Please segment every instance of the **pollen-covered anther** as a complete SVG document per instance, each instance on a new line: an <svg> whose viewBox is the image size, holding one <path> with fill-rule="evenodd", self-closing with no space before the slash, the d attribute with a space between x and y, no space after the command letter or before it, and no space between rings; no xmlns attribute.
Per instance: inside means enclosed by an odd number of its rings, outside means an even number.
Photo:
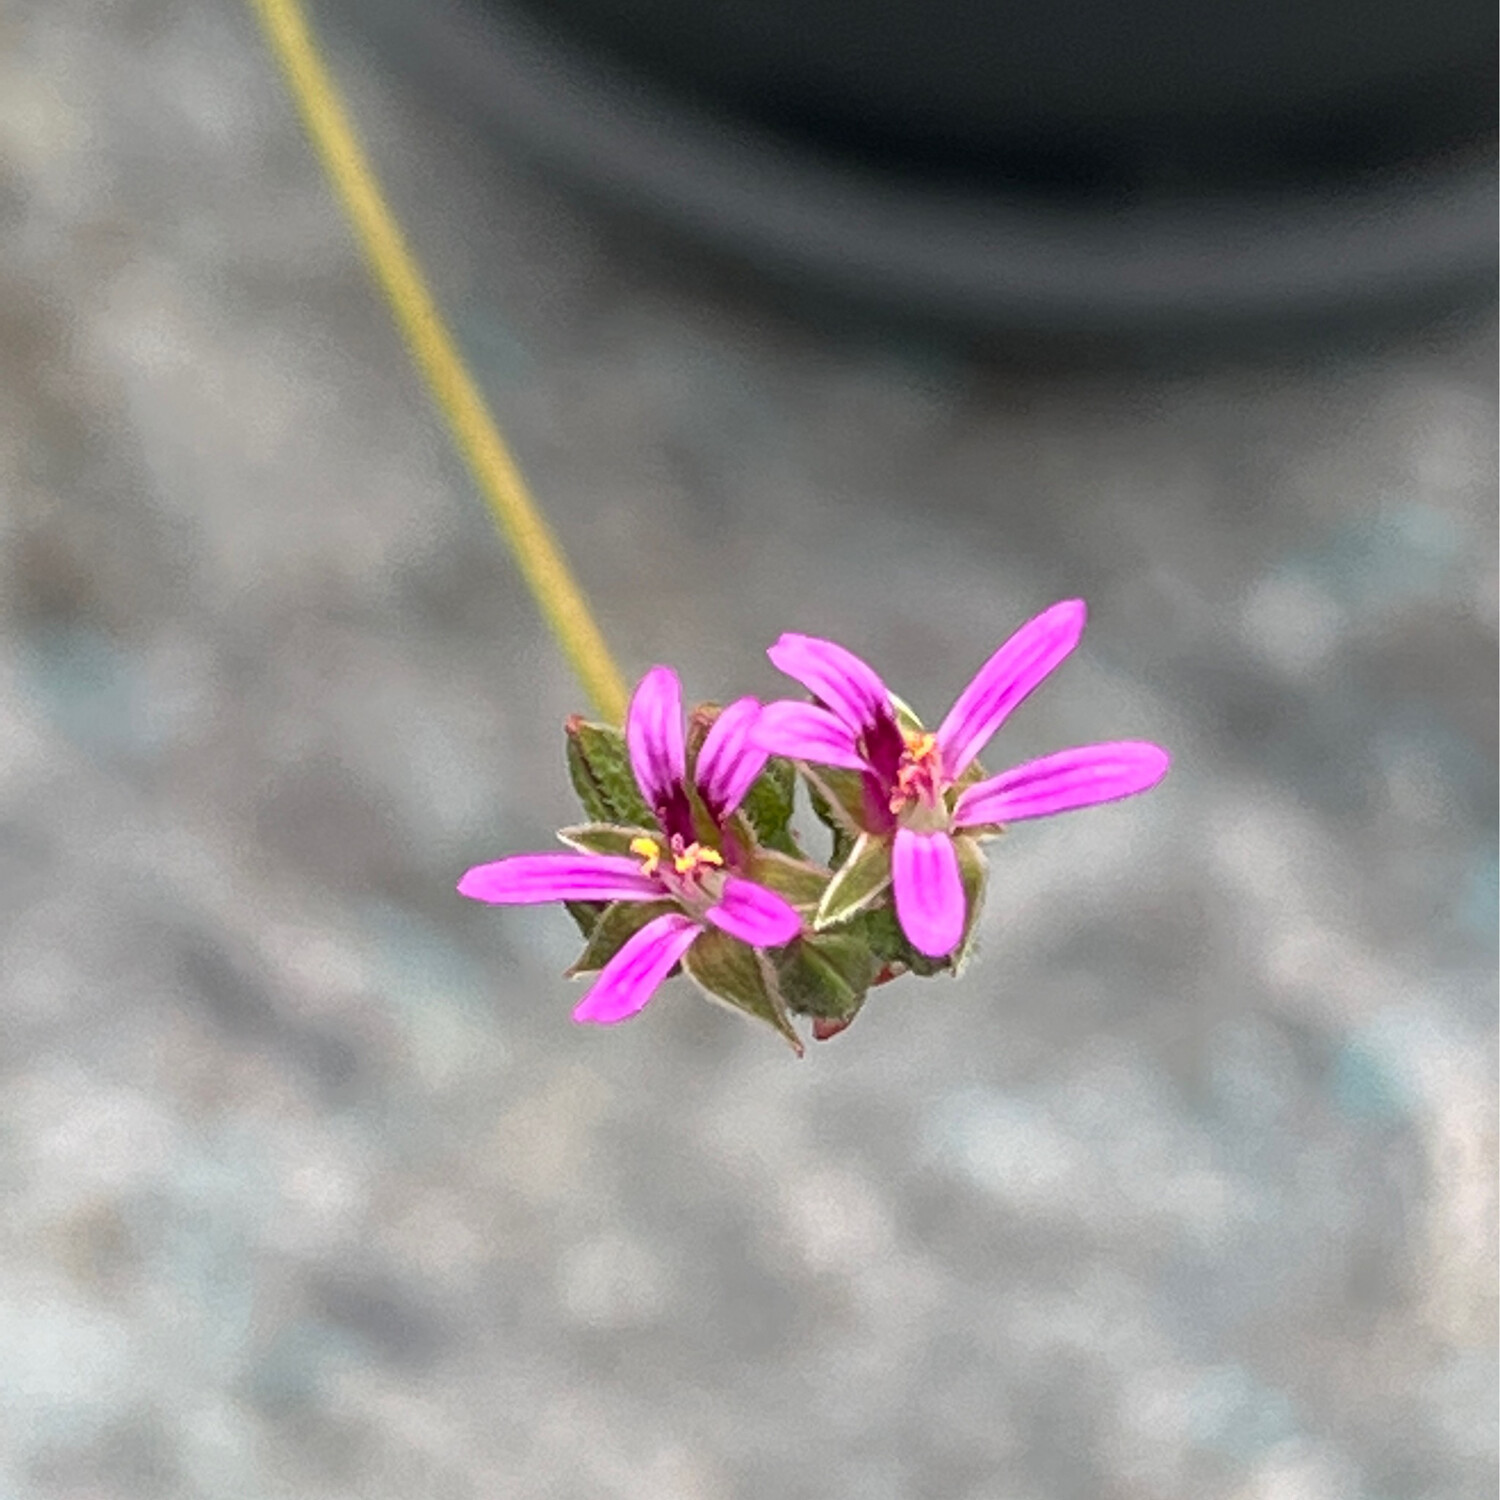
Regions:
<svg viewBox="0 0 1500 1500"><path fill-rule="evenodd" d="M913 803L936 804L943 786L941 754L935 733L924 733L907 738L889 804L892 814L898 814Z"/></svg>
<svg viewBox="0 0 1500 1500"><path fill-rule="evenodd" d="M688 875L703 867L722 867L724 863L723 857L715 850L701 845L695 841L680 847L680 841L674 838L673 866L678 875Z"/></svg>
<svg viewBox="0 0 1500 1500"><path fill-rule="evenodd" d="M657 841L647 836L639 836L631 840L629 847L630 852L640 857L642 861L642 873L649 876L656 874L661 860L661 848Z"/></svg>
<svg viewBox="0 0 1500 1500"><path fill-rule="evenodd" d="M691 882L711 870L723 868L725 860L717 850L696 841L686 842L679 836L673 834L665 847L657 839L641 834L630 841L629 850L641 859L641 872L653 878L669 874L680 880Z"/></svg>

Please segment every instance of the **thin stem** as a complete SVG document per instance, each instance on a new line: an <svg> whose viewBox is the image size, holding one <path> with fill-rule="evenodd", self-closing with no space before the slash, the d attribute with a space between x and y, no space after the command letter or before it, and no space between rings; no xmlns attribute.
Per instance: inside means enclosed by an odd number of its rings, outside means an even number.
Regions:
<svg viewBox="0 0 1500 1500"><path fill-rule="evenodd" d="M626 702L626 687L592 614L458 350L382 192L315 41L300 0L249 0L277 59L311 141L411 355L548 625L597 710L610 722L622 722Z"/></svg>

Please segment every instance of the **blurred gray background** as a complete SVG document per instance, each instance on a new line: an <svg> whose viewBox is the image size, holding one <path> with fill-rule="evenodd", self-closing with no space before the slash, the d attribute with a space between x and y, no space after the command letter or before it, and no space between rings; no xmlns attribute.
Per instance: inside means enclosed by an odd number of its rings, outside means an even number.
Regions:
<svg viewBox="0 0 1500 1500"><path fill-rule="evenodd" d="M337 36L336 64L394 199L503 423L630 673L671 660L696 698L783 690L761 651L785 627L830 634L870 657L921 712L940 715L977 664L1029 613L1076 593L1092 608L1085 646L991 747L995 767L1091 738L1153 737L1175 751L1175 771L1152 797L1017 830L997 851L981 959L961 981L882 989L850 1032L797 1063L777 1040L672 985L638 1021L610 1031L571 1026L573 929L561 911L487 911L452 894L467 864L539 847L572 815L558 725L582 704L409 369L246 13L231 2L33 0L0 8L0 984L0 1498L788 1500L1474 1500L1495 1488L1495 340L1487 311L1364 353L1165 374L1022 375L851 326L798 319L595 220Z"/></svg>

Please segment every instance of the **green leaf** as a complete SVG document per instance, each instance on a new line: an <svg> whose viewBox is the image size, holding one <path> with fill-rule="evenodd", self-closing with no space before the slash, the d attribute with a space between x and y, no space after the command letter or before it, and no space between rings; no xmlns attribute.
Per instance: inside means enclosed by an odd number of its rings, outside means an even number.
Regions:
<svg viewBox="0 0 1500 1500"><path fill-rule="evenodd" d="M778 984L792 1011L826 1019L850 1019L859 1009L880 965L866 944L855 934L827 934L803 935L778 954L776 965Z"/></svg>
<svg viewBox="0 0 1500 1500"><path fill-rule="evenodd" d="M959 836L953 840L957 854L961 878L967 902L967 915L963 936L951 960L953 973L957 975L971 958L975 948L978 921L983 905L987 885L988 863L977 843L971 837Z"/></svg>
<svg viewBox="0 0 1500 1500"><path fill-rule="evenodd" d="M568 971L569 977L599 971L616 955L626 942L653 919L678 909L671 901L644 902L623 900L612 903L605 908L588 935L588 940L582 953Z"/></svg>
<svg viewBox="0 0 1500 1500"><path fill-rule="evenodd" d="M751 826L758 844L794 857L800 857L801 851L791 833L790 824L794 809L795 770L791 762L779 757L771 757L760 775L752 784L738 810Z"/></svg>
<svg viewBox="0 0 1500 1500"><path fill-rule="evenodd" d="M749 878L783 896L794 906L806 909L817 907L830 878L829 871L808 861L763 848L756 851L745 873Z"/></svg>
<svg viewBox="0 0 1500 1500"><path fill-rule="evenodd" d="M663 838L658 830L638 827L629 827L606 823L591 823L562 828L556 835L562 843L583 852L607 855L632 855L631 842L639 838L649 838L660 844Z"/></svg>
<svg viewBox="0 0 1500 1500"><path fill-rule="evenodd" d="M820 930L843 923L872 905L891 884L891 843L885 836L861 834L853 845L847 860L834 874L823 894L814 918L814 929Z"/></svg>
<svg viewBox="0 0 1500 1500"><path fill-rule="evenodd" d="M592 822L634 826L650 826L655 820L635 781L623 732L611 726L594 723L573 715L565 724L567 762L570 778L588 817Z"/></svg>
<svg viewBox="0 0 1500 1500"><path fill-rule="evenodd" d="M709 928L702 933L685 955L682 965L689 976L712 998L770 1025L802 1056L803 1044L792 1024L769 963L747 945L718 930Z"/></svg>

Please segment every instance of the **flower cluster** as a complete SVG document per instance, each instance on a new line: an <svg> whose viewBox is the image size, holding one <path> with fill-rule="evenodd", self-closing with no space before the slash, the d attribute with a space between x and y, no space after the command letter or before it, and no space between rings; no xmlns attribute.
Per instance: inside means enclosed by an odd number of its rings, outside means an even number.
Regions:
<svg viewBox="0 0 1500 1500"><path fill-rule="evenodd" d="M984 664L935 731L928 731L863 660L831 641L787 633L767 652L775 666L807 689L812 702L738 700L721 709L703 705L684 720L680 681L669 667L652 667L633 692L624 732L577 718L566 725L569 771L589 821L559 832L567 851L513 856L469 870L457 886L462 895L493 904L565 902L585 935L585 949L571 972L598 974L573 1018L607 1025L637 1013L678 965L710 996L772 1024L800 1051L792 1015L810 1016L814 1037L826 1038L848 1026L872 987L902 973L956 972L968 956L983 895L987 862L980 846L1012 823L1120 799L1156 786L1168 770L1168 753L1150 742L1118 741L1067 749L989 777L976 758L1015 708L1065 659L1082 637L1086 608L1077 600L1057 604L1022 627ZM832 856L825 865L807 856L792 826L795 772L804 779L814 813L832 832Z"/></svg>

